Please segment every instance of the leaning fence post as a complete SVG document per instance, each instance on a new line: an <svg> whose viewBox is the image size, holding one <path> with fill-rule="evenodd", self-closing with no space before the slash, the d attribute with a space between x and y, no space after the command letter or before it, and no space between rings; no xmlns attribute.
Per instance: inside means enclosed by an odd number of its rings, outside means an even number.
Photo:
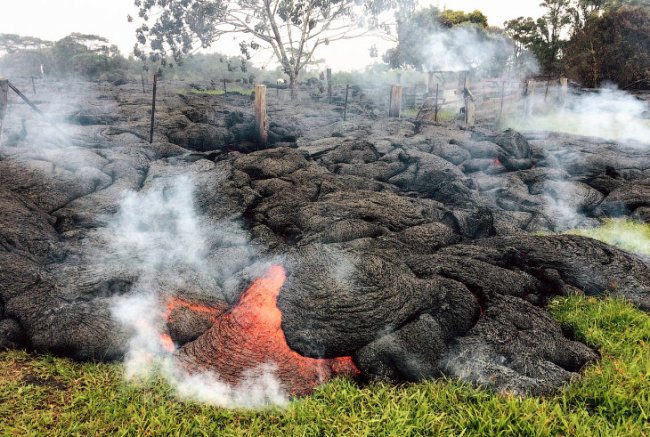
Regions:
<svg viewBox="0 0 650 437"><path fill-rule="evenodd" d="M155 118L156 103L157 83L158 78L157 74L154 74L153 79L153 86L152 107L151 112L150 135L150 141L148 142L152 143L153 141L154 130Z"/></svg>
<svg viewBox="0 0 650 437"><path fill-rule="evenodd" d="M330 67L326 71L326 75L328 86L328 99L330 105L332 102L332 72Z"/></svg>
<svg viewBox="0 0 650 437"><path fill-rule="evenodd" d="M349 90L349 84L346 84L345 98L344 105L344 111L343 120L346 121L347 117L348 98Z"/></svg>
<svg viewBox="0 0 650 437"><path fill-rule="evenodd" d="M400 85L392 85L391 88L389 110L389 117L399 118L401 114L401 109L402 91L403 87Z"/></svg>
<svg viewBox="0 0 650 437"><path fill-rule="evenodd" d="M31 79L33 88L33 93L36 94L35 80L33 75L32 77L31 75Z"/></svg>
<svg viewBox="0 0 650 437"><path fill-rule="evenodd" d="M469 89L465 86L463 93L464 97L465 111L465 121L468 126L474 126L476 117L476 106L473 95Z"/></svg>
<svg viewBox="0 0 650 437"><path fill-rule="evenodd" d="M256 123L256 127L258 138L260 145L265 146L268 141L268 125L266 101L266 85L255 85L255 95L254 108Z"/></svg>
<svg viewBox="0 0 650 437"><path fill-rule="evenodd" d="M0 137L1 139L3 125L3 121L6 114L8 101L8 94L9 84L8 80L0 76Z"/></svg>

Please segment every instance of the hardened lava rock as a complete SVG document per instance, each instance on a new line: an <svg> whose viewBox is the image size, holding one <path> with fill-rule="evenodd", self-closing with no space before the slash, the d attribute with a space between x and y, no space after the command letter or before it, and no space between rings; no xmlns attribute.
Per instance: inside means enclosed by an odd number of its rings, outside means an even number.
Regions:
<svg viewBox="0 0 650 437"><path fill-rule="evenodd" d="M543 308L551 298L575 293L620 295L646 311L650 308L650 267L647 259L584 237L557 235L555 231L598 224L599 219L626 216L647 221L650 216L650 155L642 148L568 135L532 135L389 119L352 98L346 122L336 106L312 102L275 102L269 105L273 144L262 151L254 141L252 107L248 96L196 96L171 92L184 86L180 82L161 90L153 145L149 143L149 102L133 83L122 86L78 84L71 88L52 82L53 91L77 92L69 104L52 105L41 97L67 136L63 137L21 105L12 105L4 122L0 160L0 348L19 346L85 359L118 360L127 350L130 332L116 319L115 306L120 299L155 292L162 306L172 298L186 303L173 310L165 328L180 348L177 357L191 372L214 371L236 385L250 368L275 362L276 374L287 392L301 395L337 373L354 374L354 364L368 380L415 381L446 374L498 390L520 393L547 393L577 375L582 367L597 358L596 352L570 338ZM143 253L123 252L137 237L115 245L115 219L123 210L125 196L158 192L167 203L178 180L192 181L191 199L183 199L193 212L192 218L161 230L182 235L191 228L204 251L189 266L172 260L153 273L142 268ZM248 292L265 274L250 269L259 260L272 260L286 269L286 281L273 290L278 302L251 305ZM133 229L144 232L175 213L175 204L168 203L150 223L139 223ZM255 321L260 307L266 320Z"/></svg>

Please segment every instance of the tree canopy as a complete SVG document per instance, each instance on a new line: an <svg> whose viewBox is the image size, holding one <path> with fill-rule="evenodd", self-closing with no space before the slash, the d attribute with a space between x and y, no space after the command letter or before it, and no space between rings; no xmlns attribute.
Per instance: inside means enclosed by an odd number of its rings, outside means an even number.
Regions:
<svg viewBox="0 0 650 437"><path fill-rule="evenodd" d="M395 47L387 51L382 59L393 68L413 68L417 70L446 70L450 71L467 70L482 70L488 72L493 69L495 60L500 59L499 69L503 69L503 65L510 52L508 43L498 30L489 28L487 17L480 11L467 12L450 10L441 11L435 7L426 7L406 15L399 16L397 22L397 43Z"/></svg>
<svg viewBox="0 0 650 437"><path fill-rule="evenodd" d="M604 82L612 82L626 89L650 89L650 15L644 8L621 8L608 11L601 15L591 17L586 21L585 26L577 31L568 43L564 60L568 74L572 77L580 79L587 87L598 87Z"/></svg>
<svg viewBox="0 0 650 437"><path fill-rule="evenodd" d="M127 60L120 53L116 45L111 45L107 39L97 35L73 33L55 42L42 40L34 37L8 34L0 34L0 69L17 74L40 75L42 65L46 74L59 76L76 75L89 79L103 79L119 77L124 80L125 72L130 66Z"/></svg>
<svg viewBox="0 0 650 437"><path fill-rule="evenodd" d="M371 28L378 26L377 16L379 12L395 5L398 0L184 0L180 1L162 0L134 0L143 23L137 30L138 43L135 48L135 54L145 60L166 62L169 55L178 63L195 49L209 47L222 36L238 33L250 38L241 42L240 47L243 54L249 58L252 51L262 48L269 48L288 76L293 90L300 71L314 59L314 54L319 47L343 39L361 35Z"/></svg>
<svg viewBox="0 0 650 437"><path fill-rule="evenodd" d="M0 55L15 53L19 51L32 50L51 47L53 43L52 42L29 36L22 36L15 34L0 34Z"/></svg>
<svg viewBox="0 0 650 437"><path fill-rule="evenodd" d="M590 21L622 8L637 7L646 8L650 7L650 0L546 0L540 4L545 10L545 14L539 18L521 17L507 21L504 25L507 34L516 42L519 52L530 51L538 60L541 72L545 74L559 74L565 70L564 60L568 52L577 50L578 44L567 45L569 40L581 34ZM611 25L618 27L618 23L612 22Z"/></svg>

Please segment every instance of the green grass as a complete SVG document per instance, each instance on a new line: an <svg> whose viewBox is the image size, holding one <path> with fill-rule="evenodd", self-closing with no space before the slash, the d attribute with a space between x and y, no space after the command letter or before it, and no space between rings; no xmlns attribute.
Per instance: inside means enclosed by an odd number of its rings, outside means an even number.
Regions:
<svg viewBox="0 0 650 437"><path fill-rule="evenodd" d="M455 121L458 115L458 111L456 111L441 109L438 113L438 122L450 122ZM411 117L416 118L419 112L419 108L406 108L401 111L401 115L404 117ZM433 121L433 111L431 117L428 121Z"/></svg>
<svg viewBox="0 0 650 437"><path fill-rule="evenodd" d="M596 228L572 230L566 233L589 237L623 249L630 252L650 255L650 224L642 223L623 218L624 219L608 219L604 221L602 226Z"/></svg>
<svg viewBox="0 0 650 437"><path fill-rule="evenodd" d="M415 435L560 435L647 436L650 428L650 317L619 300L571 297L555 300L550 306L551 313L581 340L600 349L602 360L587 369L582 378L552 397L542 398L519 398L482 391L455 381L440 380L396 387L378 383L362 388L347 380L338 380L318 389L313 396L294 401L286 409L272 408L260 411L230 410L176 400L171 388L158 379L142 386L124 383L119 365L79 363L47 356L36 356L18 351L0 352L0 435L243 435L301 436L306 435L402 436Z"/></svg>
<svg viewBox="0 0 650 437"><path fill-rule="evenodd" d="M639 118L627 118L619 119L619 114L613 114L606 116L601 114L591 115L551 110L548 114L538 114L531 117L513 116L509 117L505 125L516 130L525 131L556 132L584 136L592 136L617 141L632 140L647 143L650 125L650 120Z"/></svg>
<svg viewBox="0 0 650 437"><path fill-rule="evenodd" d="M188 90L180 90L181 93L185 93L200 95L220 96L225 94L223 89L206 90L190 89ZM227 87L227 94L238 94L242 95L249 96L254 92L253 88L248 89L239 87Z"/></svg>

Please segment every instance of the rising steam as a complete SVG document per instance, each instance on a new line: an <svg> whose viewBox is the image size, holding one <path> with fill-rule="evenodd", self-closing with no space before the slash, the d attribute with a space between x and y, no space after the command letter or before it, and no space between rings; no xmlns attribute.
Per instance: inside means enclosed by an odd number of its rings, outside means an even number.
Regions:
<svg viewBox="0 0 650 437"><path fill-rule="evenodd" d="M273 366L266 363L248 372L236 387L220 381L219 375L208 373L190 375L179 367L173 355L174 346L166 332L163 301L176 290L195 290L199 293L213 293L213 297L219 297L224 288L233 283L235 265L241 265L242 260L216 259L211 256L215 245L237 246L239 255L245 264L254 264L255 251L251 248L242 231L231 221L212 223L196 211L194 204L194 187L191 178L182 176L159 180L141 193L130 192L124 196L118 213L106 230L111 252L121 261L136 267L138 277L129 294L119 299L113 307L113 316L131 333L124 362L127 379L148 378L154 371L160 371L181 397L227 407L256 407L269 404L285 404L287 400L279 381L275 378Z"/></svg>
<svg viewBox="0 0 650 437"><path fill-rule="evenodd" d="M549 99L548 95L555 96L558 91L552 87L549 93L543 89L538 91L536 96L528 98L524 105L532 108L528 115L522 110L511 118L509 125L518 130L535 131L560 132L586 136L602 138L645 150L650 149L650 106L647 101L642 100L624 91L609 86L597 92L569 95L564 103L559 105Z"/></svg>
<svg viewBox="0 0 650 437"><path fill-rule="evenodd" d="M420 50L425 60L424 71L453 71L453 72L490 69L491 65L501 58L506 59L511 56L513 49L511 43L505 38L498 35L491 35L486 33L474 26L457 26L450 29L442 29L429 35L424 39Z"/></svg>

